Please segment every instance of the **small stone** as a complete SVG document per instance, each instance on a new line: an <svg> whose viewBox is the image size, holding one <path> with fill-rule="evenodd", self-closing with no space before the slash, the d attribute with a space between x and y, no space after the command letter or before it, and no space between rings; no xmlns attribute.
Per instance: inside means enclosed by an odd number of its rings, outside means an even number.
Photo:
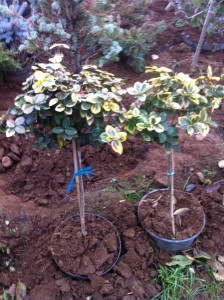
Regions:
<svg viewBox="0 0 224 300"><path fill-rule="evenodd" d="M204 183L205 179L205 177L203 173L201 172L197 172L197 176L198 176L200 182L203 183Z"/></svg>
<svg viewBox="0 0 224 300"><path fill-rule="evenodd" d="M62 260L58 260L60 261L58 263L61 268L65 265L64 264Z"/></svg>
<svg viewBox="0 0 224 300"><path fill-rule="evenodd" d="M135 230L130 228L131 229L127 229L127 230L123 232L123 235L127 237L132 238L135 236Z"/></svg>
<svg viewBox="0 0 224 300"><path fill-rule="evenodd" d="M17 144L14 143L10 145L10 150L15 154L18 156L20 156L20 150Z"/></svg>
<svg viewBox="0 0 224 300"><path fill-rule="evenodd" d="M2 159L2 164L5 168L9 168L13 165L13 161L10 157L6 156L5 155Z"/></svg>
<svg viewBox="0 0 224 300"><path fill-rule="evenodd" d="M47 206L49 203L47 199L41 199L43 198L39 199L38 198L37 202L39 206Z"/></svg>
<svg viewBox="0 0 224 300"><path fill-rule="evenodd" d="M15 154L11 152L10 153L9 152L7 156L11 158L12 160L16 161L20 161L20 157L19 157Z"/></svg>
<svg viewBox="0 0 224 300"><path fill-rule="evenodd" d="M199 141L203 141L205 138L206 137L201 134L197 134L195 137L196 140Z"/></svg>
<svg viewBox="0 0 224 300"><path fill-rule="evenodd" d="M218 163L219 168L224 168L224 160L220 160Z"/></svg>
<svg viewBox="0 0 224 300"><path fill-rule="evenodd" d="M0 160L3 158L4 154L4 148L0 148Z"/></svg>
<svg viewBox="0 0 224 300"><path fill-rule="evenodd" d="M185 189L185 191L190 193L191 192L196 188L196 185L194 184L188 184Z"/></svg>

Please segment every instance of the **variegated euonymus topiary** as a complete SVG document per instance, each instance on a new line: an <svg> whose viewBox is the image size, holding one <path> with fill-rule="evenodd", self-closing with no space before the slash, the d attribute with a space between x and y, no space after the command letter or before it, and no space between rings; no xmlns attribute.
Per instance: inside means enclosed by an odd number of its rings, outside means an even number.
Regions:
<svg viewBox="0 0 224 300"><path fill-rule="evenodd" d="M172 70L162 67L148 67L145 73L155 74L153 77L143 82L136 82L133 87L128 88L127 91L134 99L129 109L123 109L123 113L119 115L120 127L129 135L134 135L142 138L149 143L154 141L160 145L164 146L166 152L169 156L169 172L170 178L169 182L170 198L170 215L173 235L175 238L175 228L174 215L175 211L174 190L174 155L173 151L178 145L178 139L179 137L178 128L185 130L189 135L200 134L204 136L208 134L210 127L216 125L211 119L211 115L214 110L220 106L221 102L224 98L224 88L220 81L224 76L218 77L214 77L209 66L207 75L196 78L192 78L187 74L181 73L173 74ZM101 135L103 140L111 144L112 148L116 150L110 137L109 130Z"/></svg>
<svg viewBox="0 0 224 300"><path fill-rule="evenodd" d="M122 80L107 72L99 70L96 66L92 65L84 66L79 74L70 74L62 64L63 54L56 54L53 58L49 59L50 62L46 64L40 63L33 67L33 74L26 81L23 85L23 94L17 96L14 103L14 107L11 111L11 116L6 123L6 136L9 137L15 134L27 134L37 137L37 144L41 149L57 145L60 147L67 141L72 141L74 156L74 160L75 174L81 169L81 158L79 145L87 129L93 140L99 139L99 135L103 132L104 120L111 115L120 111L120 102L125 91L121 88ZM82 234L86 234L85 224L84 197L84 192L82 179L77 174L76 179L77 194L79 202Z"/></svg>
<svg viewBox="0 0 224 300"><path fill-rule="evenodd" d="M58 54L51 58L49 64L38 64L33 67L33 74L23 84L24 93L16 97L15 102L15 106L11 111L11 115L22 116L24 119L24 124L27 133L33 134L38 137L44 137L47 135L51 137L52 145L62 139L67 140L71 140L75 137L79 138L82 134L84 129L90 126L94 129L103 126L104 118L111 113L120 112L119 102L121 101L124 90L120 89L122 80L117 78L112 74L100 70L94 65L84 66L79 74L72 75L61 63L62 59L62 54ZM6 134L9 136L13 135L11 128L8 126ZM45 147L42 143L41 148Z"/></svg>

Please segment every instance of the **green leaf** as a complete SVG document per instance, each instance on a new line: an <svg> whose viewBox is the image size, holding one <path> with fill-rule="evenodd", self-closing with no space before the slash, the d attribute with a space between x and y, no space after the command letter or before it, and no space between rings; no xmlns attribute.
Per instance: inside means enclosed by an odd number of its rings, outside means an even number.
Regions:
<svg viewBox="0 0 224 300"><path fill-rule="evenodd" d="M34 78L39 81L40 80L41 81L45 78L46 74L41 71L37 70L39 71L35 71L34 74Z"/></svg>
<svg viewBox="0 0 224 300"><path fill-rule="evenodd" d="M72 93L71 96L71 98L72 102L76 104L79 98L79 94Z"/></svg>
<svg viewBox="0 0 224 300"><path fill-rule="evenodd" d="M133 134L135 131L136 127L134 123L129 123L131 124L128 124L125 128L127 131Z"/></svg>
<svg viewBox="0 0 224 300"><path fill-rule="evenodd" d="M60 112L64 111L66 107L62 104L58 104L55 109L55 111Z"/></svg>
<svg viewBox="0 0 224 300"><path fill-rule="evenodd" d="M74 84L73 87L72 87L74 92L76 93L80 92L81 88L81 86L77 84Z"/></svg>
<svg viewBox="0 0 224 300"><path fill-rule="evenodd" d="M175 110L177 110L181 109L181 105L175 102L172 102L170 105L171 108Z"/></svg>
<svg viewBox="0 0 224 300"><path fill-rule="evenodd" d="M49 101L49 106L52 106L58 103L59 99L58 98L54 98Z"/></svg>
<svg viewBox="0 0 224 300"><path fill-rule="evenodd" d="M142 135L145 140L145 141L150 142L152 141L152 138L150 134L151 133L145 132L144 131Z"/></svg>
<svg viewBox="0 0 224 300"><path fill-rule="evenodd" d="M93 114L97 114L100 113L101 109L101 105L98 103L94 104L91 106L91 111Z"/></svg>
<svg viewBox="0 0 224 300"><path fill-rule="evenodd" d="M140 113L139 109L136 107L132 110L132 114L134 117L138 117Z"/></svg>
<svg viewBox="0 0 224 300"><path fill-rule="evenodd" d="M164 143L167 139L167 137L165 133L160 133L159 136L159 141L160 143Z"/></svg>
<svg viewBox="0 0 224 300"><path fill-rule="evenodd" d="M52 132L56 134L60 134L64 132L64 129L60 127L54 127L52 130Z"/></svg>
<svg viewBox="0 0 224 300"><path fill-rule="evenodd" d="M77 133L76 129L71 127L68 127L65 129L65 133L70 136L75 136Z"/></svg>
<svg viewBox="0 0 224 300"><path fill-rule="evenodd" d="M14 128L16 125L14 120L10 119L8 121L7 119L6 125L11 128Z"/></svg>
<svg viewBox="0 0 224 300"><path fill-rule="evenodd" d="M211 79L213 74L212 75L212 70L211 66L208 66L207 71L207 76L210 80Z"/></svg>
<svg viewBox="0 0 224 300"><path fill-rule="evenodd" d="M72 115L73 109L71 108L66 108L65 111L64 111L66 115Z"/></svg>
<svg viewBox="0 0 224 300"><path fill-rule="evenodd" d="M70 122L71 123L69 118L67 116L63 121L62 125L64 129L65 128L66 128L70 126Z"/></svg>
<svg viewBox="0 0 224 300"><path fill-rule="evenodd" d="M121 142L116 140L114 141L112 141L111 144L112 149L116 152L120 154L124 153L123 152L123 147Z"/></svg>
<svg viewBox="0 0 224 300"><path fill-rule="evenodd" d="M41 81L37 81L33 84L32 88L33 87L35 93L41 93L44 89Z"/></svg>
<svg viewBox="0 0 224 300"><path fill-rule="evenodd" d="M187 132L189 135L193 135L194 134L194 130L193 126L188 126L187 128Z"/></svg>
<svg viewBox="0 0 224 300"><path fill-rule="evenodd" d="M106 134L105 132L100 135L100 140L103 142L107 142L107 132Z"/></svg>
<svg viewBox="0 0 224 300"><path fill-rule="evenodd" d="M24 134L25 132L25 128L23 126L19 125L15 127L15 131L19 134Z"/></svg>
<svg viewBox="0 0 224 300"><path fill-rule="evenodd" d="M51 87L55 85L55 81L54 77L49 77L47 78L43 81L42 82L43 86L49 88L47 87Z"/></svg>
<svg viewBox="0 0 224 300"><path fill-rule="evenodd" d="M163 122L167 119L167 115L164 111L163 113L160 113L159 116L161 118L161 122Z"/></svg>
<svg viewBox="0 0 224 300"><path fill-rule="evenodd" d="M107 125L105 130L108 136L114 138L116 136L117 132L116 132L115 128L111 127L113 126Z"/></svg>
<svg viewBox="0 0 224 300"><path fill-rule="evenodd" d="M176 255L172 257L172 262L166 263L167 266L175 266L177 265L184 268L187 266L191 265L193 262L193 260L187 258L186 256L182 255Z"/></svg>
<svg viewBox="0 0 224 300"><path fill-rule="evenodd" d="M23 112L26 114L28 114L32 113L34 109L34 105L30 104L24 104L22 107Z"/></svg>
<svg viewBox="0 0 224 300"><path fill-rule="evenodd" d="M66 99L69 94L64 92L60 92L56 94L57 98L60 100L62 100Z"/></svg>
<svg viewBox="0 0 224 300"><path fill-rule="evenodd" d="M75 106L77 104L75 103L74 102L70 100L66 100L65 102L64 100L64 105L65 103L66 107L71 108Z"/></svg>
<svg viewBox="0 0 224 300"><path fill-rule="evenodd" d="M167 154L171 153L172 149L172 145L168 143L165 143L165 147L164 145L165 149L165 151Z"/></svg>
<svg viewBox="0 0 224 300"><path fill-rule="evenodd" d="M81 104L81 108L84 110L89 110L91 108L91 104L86 102L84 102Z"/></svg>
<svg viewBox="0 0 224 300"><path fill-rule="evenodd" d="M15 128L7 128L6 131L6 137L10 137L14 135L15 133Z"/></svg>
<svg viewBox="0 0 224 300"><path fill-rule="evenodd" d="M45 103L46 102L46 98L44 94L38 94L36 95L35 95L33 99L33 103L35 103L35 105L39 105Z"/></svg>

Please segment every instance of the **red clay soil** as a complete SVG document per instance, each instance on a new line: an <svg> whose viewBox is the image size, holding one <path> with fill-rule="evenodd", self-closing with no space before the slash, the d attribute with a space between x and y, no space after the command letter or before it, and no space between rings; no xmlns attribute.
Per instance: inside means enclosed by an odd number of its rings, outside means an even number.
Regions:
<svg viewBox="0 0 224 300"><path fill-rule="evenodd" d="M50 250L55 261L64 272L74 274L74 276L83 276L87 277L94 274L100 276L108 271L114 264L119 256L121 250L120 245L120 240L117 232L115 228L112 224L96 215L86 215L86 236L82 235L80 231L80 218L76 216L63 222L56 230L52 237L52 240Z"/></svg>
<svg viewBox="0 0 224 300"><path fill-rule="evenodd" d="M167 158L164 150L152 144L148 144L134 139L126 144L123 156L117 156L105 145L97 151L88 146L82 148L83 166L90 165L97 175L85 183L87 212L94 212L104 216L115 225L122 238L122 251L120 260L112 272L103 277L93 274L90 281L81 281L72 279L64 274L53 261L50 250L52 237L57 226L67 217L78 212L75 194L67 202L63 201L65 190L73 172L72 153L70 145L58 152L36 150L32 148L29 141L14 138L7 140L1 136L0 145L0 161L6 154L11 160L12 164L11 168L4 168L0 163L0 249L10 248L10 253L3 252L0 256L0 290L8 288L19 280L27 286L30 300L69 300L76 299L115 300L136 300L150 299L161 291L161 286L154 280L157 276L156 266L170 260L171 255L158 249L139 223L137 216L137 205L127 203L122 193L116 189L110 192L111 179L115 178L118 183L124 181L132 183L137 174L142 174L147 182L151 182L159 188L167 185ZM204 209L207 221L205 229L192 247L203 250L212 255L219 254L224 256L224 207L223 202L224 186L209 194L205 190L205 186L199 181L196 172L203 172L206 178L214 182L224 177L223 169L219 169L217 162L224 158L224 122L223 109L215 113L215 120L219 126L217 130L212 130L204 140L182 134L180 141L181 152L175 154L175 188L182 189L187 179L196 186L193 195L197 197ZM176 71L188 71L193 52L183 43L182 28L175 28L175 20L180 17L172 12L163 11L168 1L159 0L149 5L149 9L153 12L152 22L162 20L166 22L167 28L160 36L156 47L147 56L147 65L174 67ZM135 74L132 69L124 64L111 64L106 69L127 80L127 86L146 78L145 74ZM202 53L199 64L204 70L211 64L218 74L223 67L224 53ZM7 87L0 95L0 112L6 111L19 91L15 91L13 87ZM154 61L150 55L157 54L160 58Z"/></svg>

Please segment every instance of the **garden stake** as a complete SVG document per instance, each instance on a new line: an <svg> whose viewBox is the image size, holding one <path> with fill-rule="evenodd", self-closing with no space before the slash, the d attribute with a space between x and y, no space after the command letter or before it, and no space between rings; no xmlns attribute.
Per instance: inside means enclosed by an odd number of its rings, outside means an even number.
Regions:
<svg viewBox="0 0 224 300"><path fill-rule="evenodd" d="M81 231L83 236L87 235L86 234L86 232L85 219L84 210L82 206L82 198L81 193L80 182L83 179L80 180L79 176L74 177L76 178L76 186L78 202L79 206L80 215L81 225ZM73 154L74 168L74 172L77 173L78 173L79 167L77 149L77 143L76 139L73 138L72 141ZM84 199L84 194L83 197Z"/></svg>
<svg viewBox="0 0 224 300"><path fill-rule="evenodd" d="M175 221L174 217L175 203L174 188L174 160L173 149L172 149L169 155L169 171L168 175L169 177L169 183L170 201L170 216L171 218L172 232L175 237L176 232L175 231Z"/></svg>
<svg viewBox="0 0 224 300"><path fill-rule="evenodd" d="M83 229L83 230L85 236L87 234L86 230L85 217L85 196L84 192L83 179L82 175L80 175L80 184L81 204L81 225ZM81 156L80 145L77 141L77 150L78 166L79 170L80 170L82 166L81 165Z"/></svg>

